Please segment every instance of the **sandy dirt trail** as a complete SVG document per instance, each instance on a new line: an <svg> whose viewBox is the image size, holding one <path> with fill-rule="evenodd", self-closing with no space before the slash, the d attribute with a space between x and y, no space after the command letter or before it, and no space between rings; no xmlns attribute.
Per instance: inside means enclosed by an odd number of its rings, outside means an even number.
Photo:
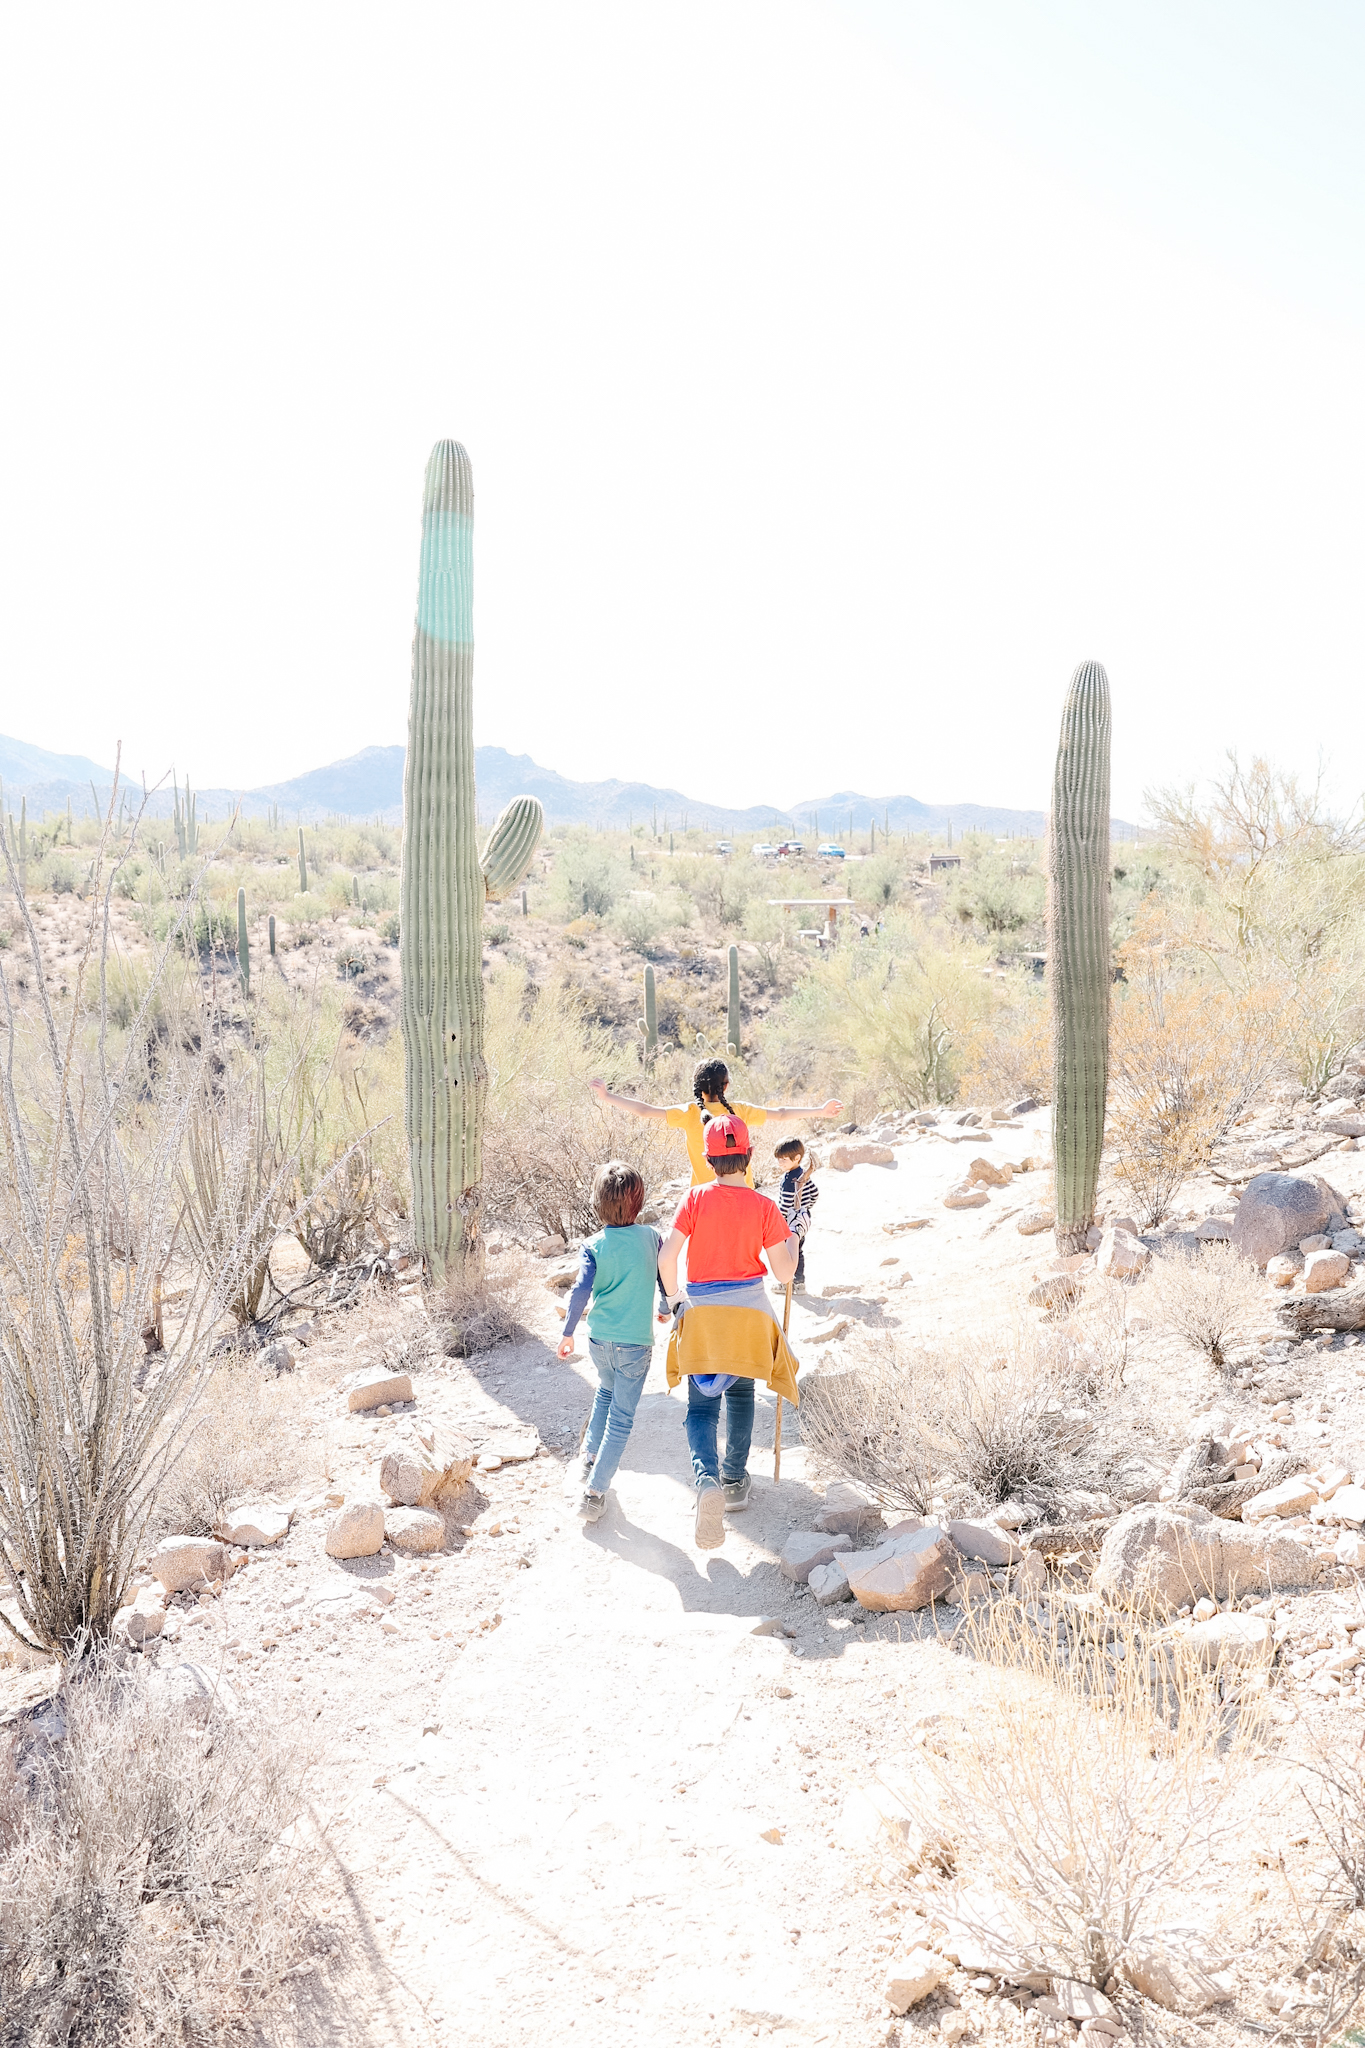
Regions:
<svg viewBox="0 0 1365 2048"><path fill-rule="evenodd" d="M444 1669L426 1664L398 1747L384 1746L383 1769L331 1819L330 1842L364 1932L356 1983L370 2037L521 2045L584 2035L607 2043L731 2041L778 2029L792 2041L883 2042L888 2024L876 1965L895 1947L897 1907L869 1889L835 1825L848 1787L907 1744L914 1717L965 1699L975 1677L939 1643L930 1616L864 1618L852 1605L823 1611L778 1572L780 1543L819 1509L789 1408L780 1486L772 1484L773 1402L761 1399L752 1460L756 1496L717 1554L696 1551L682 1397L666 1393L660 1345L606 1517L585 1529L564 1505L559 1461L537 1459L518 1526L532 1561L505 1582L497 1627L476 1636ZM954 1313L987 1228L1027 1203L1032 1174L981 1210L952 1214L939 1204L973 1150L921 1138L897 1147L897 1165L825 1174L808 1260L811 1297L793 1312L793 1344L828 1318L818 1290L838 1285L837 1307L892 1335ZM534 1342L496 1351L475 1393L496 1419L534 1422L548 1439L584 1413L594 1375L585 1357L562 1366ZM1008 1232L991 1258L991 1293L1008 1290L1051 1252ZM1017 1159L1044 1145L1037 1129L999 1132L990 1155ZM884 1224L927 1214L930 1228L893 1239ZM544 1295L544 1340L558 1336L551 1296ZM754 1635L765 1616L791 1633Z"/></svg>

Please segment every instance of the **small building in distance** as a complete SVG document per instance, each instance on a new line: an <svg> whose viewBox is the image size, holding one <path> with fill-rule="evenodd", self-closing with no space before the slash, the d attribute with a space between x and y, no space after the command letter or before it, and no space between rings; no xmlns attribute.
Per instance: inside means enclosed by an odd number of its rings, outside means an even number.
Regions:
<svg viewBox="0 0 1365 2048"><path fill-rule="evenodd" d="M962 856L958 854L946 853L930 853L929 868L931 875L941 871L960 868L962 864Z"/></svg>

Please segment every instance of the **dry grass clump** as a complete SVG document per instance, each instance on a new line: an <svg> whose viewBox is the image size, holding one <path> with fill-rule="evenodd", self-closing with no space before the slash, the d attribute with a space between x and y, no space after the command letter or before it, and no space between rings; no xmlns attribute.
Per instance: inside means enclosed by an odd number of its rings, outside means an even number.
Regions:
<svg viewBox="0 0 1365 2048"><path fill-rule="evenodd" d="M516 1252L492 1258L473 1258L447 1273L435 1313L441 1329L443 1348L448 1356L469 1357L523 1333L530 1283Z"/></svg>
<svg viewBox="0 0 1365 2048"><path fill-rule="evenodd" d="M1229 1349L1248 1338L1266 1315L1265 1286L1255 1267L1226 1242L1211 1242L1192 1254L1174 1252L1152 1263L1144 1290L1144 1302L1159 1320L1201 1350L1215 1366L1223 1367Z"/></svg>
<svg viewBox="0 0 1365 2048"><path fill-rule="evenodd" d="M1181 1890L1241 1824L1240 1797L1261 1727L1255 1709L1236 1711L1221 1699L1216 1678L1163 1653L1128 1619L1082 1617L1074 1628L1045 1617L1035 1625L1016 1603L1008 1601L970 1611L954 1645L993 1667L990 1692L962 1722L937 1717L899 1794L925 1829L947 1834L967 1890L950 1910L980 1934L1001 1941L1001 1927L972 1881L1009 1908L1007 1941L1034 1971L1104 1988L1163 1924L1183 1919Z"/></svg>
<svg viewBox="0 0 1365 2048"><path fill-rule="evenodd" d="M65 1736L34 1747L0 1807L0 1998L5 2042L32 2048L136 2048L236 2039L282 1981L321 1941L308 1904L315 1884L295 1835L302 1809L307 1756L287 1719L217 1706L201 1724L169 1691L160 1675L139 1666L124 1673L92 1660L57 1697Z"/></svg>
<svg viewBox="0 0 1365 2048"><path fill-rule="evenodd" d="M967 1353L949 1344L880 1347L850 1372L818 1376L802 1387L801 1439L825 1463L891 1506L926 1515L937 1500L952 1496L955 1505L988 1506L1021 1496L1049 1508L1074 1491L1100 1482L1083 1367L1072 1361L1066 1346L1023 1328Z"/></svg>
<svg viewBox="0 0 1365 2048"><path fill-rule="evenodd" d="M183 1449L159 1488L148 1531L153 1538L166 1533L211 1534L229 1506L252 1494L293 1495L301 1482L305 1463L304 1390L296 1374L268 1375L250 1358L227 1353L217 1361L196 1406Z"/></svg>

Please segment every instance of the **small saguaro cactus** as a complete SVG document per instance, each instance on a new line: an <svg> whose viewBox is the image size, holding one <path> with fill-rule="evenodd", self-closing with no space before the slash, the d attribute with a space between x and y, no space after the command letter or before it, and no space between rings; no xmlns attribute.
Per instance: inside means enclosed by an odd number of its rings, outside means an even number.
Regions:
<svg viewBox="0 0 1365 2048"><path fill-rule="evenodd" d="M644 1015L639 1024L645 1040L645 1058L647 1062L653 1059L658 1049L655 975L652 965L646 965L643 972Z"/></svg>
<svg viewBox="0 0 1365 2048"><path fill-rule="evenodd" d="M250 969L247 924L246 895L244 887L239 887L237 894L237 954L238 968L244 992L250 993Z"/></svg>
<svg viewBox="0 0 1365 2048"><path fill-rule="evenodd" d="M740 1051L740 1007L738 947L732 943L728 950L728 1003L727 1026L727 1052L736 1058Z"/></svg>
<svg viewBox="0 0 1365 2048"><path fill-rule="evenodd" d="M308 873L303 828L300 824L298 828L298 856L299 888L300 894L306 894L308 890Z"/></svg>
<svg viewBox="0 0 1365 2048"><path fill-rule="evenodd" d="M268 917L268 945L271 958L276 957L276 919L273 913Z"/></svg>
<svg viewBox="0 0 1365 2048"><path fill-rule="evenodd" d="M361 891L358 876L353 875L352 898L353 907L357 908L361 907Z"/></svg>
<svg viewBox="0 0 1365 2048"><path fill-rule="evenodd" d="M1106 671L1098 662L1085 662L1074 671L1064 708L1055 768L1048 841L1048 958L1052 1015L1056 1244L1062 1256L1084 1250L1093 1216L1105 1122L1111 982L1110 939L1110 694Z"/></svg>
<svg viewBox="0 0 1365 2048"><path fill-rule="evenodd" d="M499 815L490 832L479 863L484 878L487 902L500 901L512 893L529 872L543 830L544 812L539 800L531 796L522 795L514 798ZM525 894L523 890L523 915L525 911Z"/></svg>

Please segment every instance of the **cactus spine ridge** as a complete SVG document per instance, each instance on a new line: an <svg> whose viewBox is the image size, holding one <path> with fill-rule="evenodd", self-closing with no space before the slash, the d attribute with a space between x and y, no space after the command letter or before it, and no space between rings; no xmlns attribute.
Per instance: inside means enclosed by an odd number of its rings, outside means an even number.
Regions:
<svg viewBox="0 0 1365 2048"><path fill-rule="evenodd" d="M464 448L449 439L436 444L427 466L404 790L404 828L400 920L406 1130L412 1171L414 1242L438 1276L478 1250L482 1123L487 1077L483 1051L482 914L488 890L477 852L472 717L472 471Z"/></svg>
<svg viewBox="0 0 1365 2048"><path fill-rule="evenodd" d="M487 901L499 901L511 894L528 874L543 830L544 814L540 801L533 796L520 795L513 798L499 815L490 832L479 863L484 878Z"/></svg>
<svg viewBox="0 0 1365 2048"><path fill-rule="evenodd" d="M1110 941L1110 692L1106 671L1098 662L1085 662L1073 674L1064 707L1054 777L1048 840L1048 943L1052 1006L1056 1243L1063 1255L1084 1249L1093 1216L1105 1122L1111 982Z"/></svg>
<svg viewBox="0 0 1365 2048"><path fill-rule="evenodd" d="M658 1045L655 973L652 965L646 965L643 971L644 1015L641 1024L645 1042L645 1057L648 1062L656 1055Z"/></svg>
<svg viewBox="0 0 1365 2048"><path fill-rule="evenodd" d="M238 968L244 992L250 994L250 968L247 926L246 894L244 887L239 887L237 894L237 952Z"/></svg>
<svg viewBox="0 0 1365 2048"><path fill-rule="evenodd" d="M276 919L273 913L268 918L268 936L269 954L273 959L276 955Z"/></svg>

